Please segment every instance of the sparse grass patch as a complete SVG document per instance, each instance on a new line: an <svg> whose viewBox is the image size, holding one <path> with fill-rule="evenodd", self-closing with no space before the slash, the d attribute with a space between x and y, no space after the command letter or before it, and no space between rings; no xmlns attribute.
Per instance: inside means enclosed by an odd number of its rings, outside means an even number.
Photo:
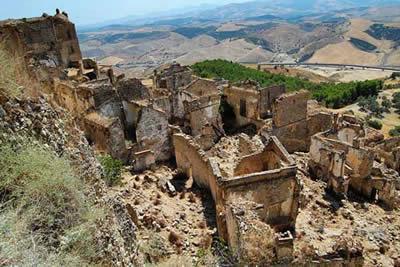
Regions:
<svg viewBox="0 0 400 267"><path fill-rule="evenodd" d="M1 93L9 97L14 97L19 96L21 92L21 88L17 82L17 65L15 61L6 51L0 43L0 93Z"/></svg>
<svg viewBox="0 0 400 267"><path fill-rule="evenodd" d="M147 264L144 266L149 267L190 267L194 266L190 257L186 255L175 255L168 259L157 264ZM208 265L211 266L213 265Z"/></svg>
<svg viewBox="0 0 400 267"><path fill-rule="evenodd" d="M250 224L248 224L249 227L246 232L242 234L240 253L239 257L241 262L246 265L253 266L261 265L265 266L271 263L275 257L274 252L275 232L266 224L258 221L254 221Z"/></svg>
<svg viewBox="0 0 400 267"><path fill-rule="evenodd" d="M8 53L6 48L4 44L0 42L0 93L8 97L19 97L22 93L22 86L28 83L30 79L24 70L23 64L20 59L14 57Z"/></svg>
<svg viewBox="0 0 400 267"><path fill-rule="evenodd" d="M94 239L96 228L96 221L102 217L103 210L94 204L94 199L86 194L88 189L82 180L77 177L67 159L59 157L50 150L45 149L42 145L28 142L18 145L12 145L8 143L0 145L0 259L4 260L12 265L25 266L85 266L92 262L100 262L100 249Z"/></svg>
<svg viewBox="0 0 400 267"><path fill-rule="evenodd" d="M211 249L200 249L197 253L197 255L196 255L198 259L195 265L196 267L217 266L218 266L218 258L212 253Z"/></svg>

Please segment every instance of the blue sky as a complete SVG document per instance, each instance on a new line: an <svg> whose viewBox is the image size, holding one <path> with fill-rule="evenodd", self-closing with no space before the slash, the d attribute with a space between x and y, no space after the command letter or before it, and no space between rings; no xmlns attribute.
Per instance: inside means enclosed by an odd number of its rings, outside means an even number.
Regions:
<svg viewBox="0 0 400 267"><path fill-rule="evenodd" d="M71 17L72 21L79 25L92 24L133 15L142 15L150 13L155 13L188 6L195 6L203 4L211 4L220 5L235 2L245 2L245 0L2 0L0 11L0 19L30 17L40 16L44 12L51 14L55 13L56 8L67 11Z"/></svg>

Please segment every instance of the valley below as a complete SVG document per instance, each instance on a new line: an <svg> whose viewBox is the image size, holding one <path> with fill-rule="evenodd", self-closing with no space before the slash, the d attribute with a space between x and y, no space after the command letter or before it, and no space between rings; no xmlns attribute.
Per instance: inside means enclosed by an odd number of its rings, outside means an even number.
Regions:
<svg viewBox="0 0 400 267"><path fill-rule="evenodd" d="M347 64L353 64L375 66L400 66L400 56L400 26L397 15L389 16L383 19L380 15L386 8L357 8L292 17L273 15L247 16L243 14L233 19L216 19L204 14L204 17L183 17L179 19L162 20L142 25L125 24L111 25L79 31L79 38L84 55L98 59L100 64L111 65L129 76L139 76L144 77L151 74L150 70L164 64L175 62L186 65L190 65L204 60L221 59L242 63L288 63L293 62ZM391 11L400 10L400 6L394 6Z"/></svg>

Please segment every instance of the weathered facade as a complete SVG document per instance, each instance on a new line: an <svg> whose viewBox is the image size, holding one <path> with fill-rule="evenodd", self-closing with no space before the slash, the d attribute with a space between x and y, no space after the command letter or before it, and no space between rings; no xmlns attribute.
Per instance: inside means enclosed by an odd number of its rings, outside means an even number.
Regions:
<svg viewBox="0 0 400 267"><path fill-rule="evenodd" d="M85 116L84 120L85 134L90 143L91 143L95 146L97 150L108 153L113 157L119 159L126 159L128 154L125 144L125 140L124 135L123 128L119 119L117 118L109 118L99 115L96 111Z"/></svg>
<svg viewBox="0 0 400 267"><path fill-rule="evenodd" d="M341 117L337 116L334 124L334 128L328 131L314 135L311 142L309 167L312 174L317 177L326 180L328 184L328 188L332 190L337 194L341 196L346 196L349 188L375 201L380 201L392 208L396 200L395 180L383 174L374 168L375 153L373 149L364 145L365 133L364 125L358 123L354 117L346 115Z"/></svg>
<svg viewBox="0 0 400 267"><path fill-rule="evenodd" d="M194 136L204 149L208 149L214 144L225 134L223 129L222 120L219 109L220 109L221 97L215 81L203 79L197 79L182 90L189 97L183 101L184 111L185 117L190 126L192 136Z"/></svg>
<svg viewBox="0 0 400 267"><path fill-rule="evenodd" d="M82 56L74 24L70 22L65 14L60 13L53 16L43 15L42 17L16 20L7 20L0 23L0 41L4 40L13 47L12 51L18 55L25 58L28 64L34 60L49 66L55 66L64 68L73 67L79 67L82 60Z"/></svg>
<svg viewBox="0 0 400 267"><path fill-rule="evenodd" d="M227 103L232 107L235 115L235 127L242 127L250 124L254 124L260 129L264 123L263 120L271 116L272 109L274 101L281 95L285 93L285 86L274 86L266 88L261 88L256 82L248 81L237 85L231 85L225 88L223 93L226 98Z"/></svg>

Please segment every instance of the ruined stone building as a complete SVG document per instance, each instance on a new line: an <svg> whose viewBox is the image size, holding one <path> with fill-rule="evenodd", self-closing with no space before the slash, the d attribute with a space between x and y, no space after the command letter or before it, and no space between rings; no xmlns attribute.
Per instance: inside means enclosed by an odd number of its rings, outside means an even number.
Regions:
<svg viewBox="0 0 400 267"><path fill-rule="evenodd" d="M375 147L375 149L377 153L377 159L381 160L387 167L395 170L399 172L400 170L400 140L399 136L380 141Z"/></svg>
<svg viewBox="0 0 400 267"><path fill-rule="evenodd" d="M226 101L233 109L235 117L234 127L240 127L245 126L253 123L257 128L261 128L265 122L263 120L271 117L272 109L272 105L279 96L285 93L285 86L273 86L265 88L260 87L258 83L251 81L247 81L236 85L231 85L225 88L223 93Z"/></svg>
<svg viewBox="0 0 400 267"><path fill-rule="evenodd" d="M282 95L272 104L272 126L270 129L266 128L265 129L278 138L289 152L292 153L298 151L308 152L311 142L311 137L315 134L330 129L332 125L332 114L324 111L313 110L311 107L312 105L309 100L311 94L307 91L299 91L293 93Z"/></svg>
<svg viewBox="0 0 400 267"><path fill-rule="evenodd" d="M17 55L25 58L27 63L31 65L33 59L49 66L58 66L63 68L74 67L79 67L82 57L74 24L70 22L64 14L59 13L54 16L49 16L45 14L41 17L15 20L5 20L0 23L0 41L5 40L8 44L13 46L12 51Z"/></svg>
<svg viewBox="0 0 400 267"><path fill-rule="evenodd" d="M232 249L238 248L243 241L240 237L238 229L241 225L240 221L244 219L243 214L254 212L258 221L272 227L277 232L286 232L294 229L298 210L300 187L299 182L296 176L297 168L295 163L276 137L272 137L268 140L252 139L243 134L236 137L227 137L220 140L221 144L216 144L212 149L205 151L198 145L192 137L184 134L175 134L173 138L177 165L179 170L185 173L188 177L192 177L197 184L209 189L215 201L217 222L219 235L226 240ZM245 204L254 206L249 210L243 210L239 213L235 211L235 207Z"/></svg>
<svg viewBox="0 0 400 267"><path fill-rule="evenodd" d="M156 88L162 88L170 90L168 91L173 91L181 87L185 86L191 82L192 71L188 67L179 65L175 63L166 65L154 70L153 83Z"/></svg>
<svg viewBox="0 0 400 267"><path fill-rule="evenodd" d="M365 143L368 138L365 127L361 124L353 116L346 115L342 116L337 116L333 128L325 132L318 133L312 137L310 152L310 160L309 165L311 173L316 177L326 180L329 188L338 195L343 197L347 195L349 188L372 200L381 201L389 207L393 208L397 196L395 184L396 180L385 172L385 168L379 167L375 162L376 153L374 149L365 145Z"/></svg>

